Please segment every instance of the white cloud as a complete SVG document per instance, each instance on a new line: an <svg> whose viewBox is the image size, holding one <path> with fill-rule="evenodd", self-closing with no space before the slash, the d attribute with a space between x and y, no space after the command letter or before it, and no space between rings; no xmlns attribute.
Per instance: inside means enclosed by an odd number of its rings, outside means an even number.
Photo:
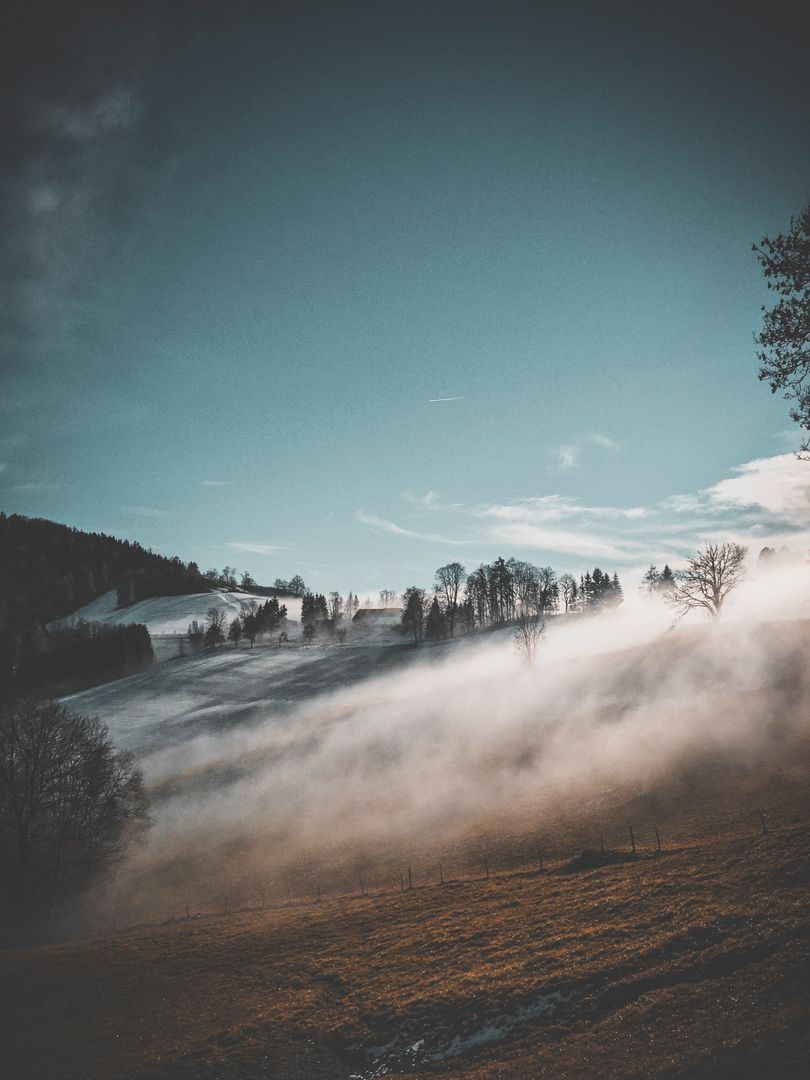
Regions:
<svg viewBox="0 0 810 1080"><path fill-rule="evenodd" d="M623 561L631 557L631 551L623 548L621 544L604 537L584 532L577 532L546 528L527 522L510 522L496 526L490 531L488 539L496 544L576 555L586 558L603 558ZM637 557L637 553L633 553L632 557Z"/></svg>
<svg viewBox="0 0 810 1080"><path fill-rule="evenodd" d="M211 479L201 480L201 486L214 488L217 487L221 487L230 486L230 482L221 480Z"/></svg>
<svg viewBox="0 0 810 1080"><path fill-rule="evenodd" d="M467 541L451 538L430 533L416 531L404 528L391 521L367 514L359 509L356 514L357 520L366 525L394 535L440 544L458 545L467 543Z"/></svg>
<svg viewBox="0 0 810 1080"><path fill-rule="evenodd" d="M556 448L554 452L558 460L559 467L563 469L569 469L574 467L577 462L578 450L571 444L564 444Z"/></svg>
<svg viewBox="0 0 810 1080"><path fill-rule="evenodd" d="M661 507L665 510L680 514L691 513L706 509L705 502L699 496L693 495L681 495L672 496L666 499L661 503Z"/></svg>
<svg viewBox="0 0 810 1080"><path fill-rule="evenodd" d="M597 446L605 450L617 451L621 448L621 444L613 438L598 432L593 432L585 436L578 437L568 442L559 445L551 452L557 460L560 469L570 469L576 467L584 449L590 444Z"/></svg>
<svg viewBox="0 0 810 1080"><path fill-rule="evenodd" d="M452 397L443 397L431 399L428 399L428 403L440 403L453 402L463 400L463 398L458 396Z"/></svg>
<svg viewBox="0 0 810 1080"><path fill-rule="evenodd" d="M590 435L591 442L603 448L613 450L618 450L620 447L620 443L611 437L595 432Z"/></svg>
<svg viewBox="0 0 810 1080"><path fill-rule="evenodd" d="M240 553L264 555L269 555L283 549L278 545L271 545L266 543L250 541L244 541L240 542L229 542L225 545L230 549Z"/></svg>
<svg viewBox="0 0 810 1080"><path fill-rule="evenodd" d="M476 554L484 552L484 562L500 554L508 555L526 551L534 561L566 555L568 564L558 568L578 570L575 561L598 560L629 569L648 563L679 565L704 542L730 540L750 546L754 553L764 545L801 549L810 546L810 462L800 461L792 454L756 460L733 469L733 475L698 493L676 495L663 500L656 507L589 505L567 495L549 494L500 503L469 505L441 502L433 491L421 496L405 493L404 499L441 520L445 535L418 531L361 511L356 514L360 522L392 535L435 544L474 545Z"/></svg>
<svg viewBox="0 0 810 1080"><path fill-rule="evenodd" d="M439 504L439 495L435 492L431 490L422 495L418 495L408 491L403 493L403 499L412 505L421 509L435 509Z"/></svg>
<svg viewBox="0 0 810 1080"><path fill-rule="evenodd" d="M706 495L716 507L723 509L758 509L777 521L800 527L810 527L810 462L789 453L773 457L753 460L734 469L735 476L725 479L707 489Z"/></svg>
<svg viewBox="0 0 810 1080"><path fill-rule="evenodd" d="M646 518L650 512L646 507L633 507L627 508L603 506L591 506L580 504L572 497L554 495L528 498L512 504L497 504L479 507L476 512L481 515L509 520L520 520L541 523L578 517L587 516L599 518L610 517L633 520Z"/></svg>

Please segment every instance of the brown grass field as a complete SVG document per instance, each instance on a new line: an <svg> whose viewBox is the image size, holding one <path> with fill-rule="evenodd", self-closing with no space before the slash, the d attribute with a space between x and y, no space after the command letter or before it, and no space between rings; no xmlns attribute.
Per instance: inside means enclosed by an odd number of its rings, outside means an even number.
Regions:
<svg viewBox="0 0 810 1080"><path fill-rule="evenodd" d="M735 769L712 770L655 793L618 798L549 826L544 872L538 871L536 835L527 827L490 843L489 880L482 865L448 858L442 886L435 863L415 867L414 889L401 893L399 882L369 883L366 897L325 890L322 902L293 897L292 903L139 926L66 944L6 951L1 958L0 999L4 1026L2 1075L14 1080L85 1080L197 1078L321 1080L389 1075L511 1080L519 1078L783 1078L810 1076L810 794L807 744L797 741L765 779ZM627 822L635 823L638 855L621 861L578 858L584 845L598 850L601 829L611 850L628 854ZM661 830L663 850L657 854L652 824ZM757 813L766 810L767 833Z"/></svg>

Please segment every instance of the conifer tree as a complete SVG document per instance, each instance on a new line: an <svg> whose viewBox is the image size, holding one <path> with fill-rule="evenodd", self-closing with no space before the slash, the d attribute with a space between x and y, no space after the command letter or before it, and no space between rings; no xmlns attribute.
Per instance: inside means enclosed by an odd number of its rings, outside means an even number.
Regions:
<svg viewBox="0 0 810 1080"><path fill-rule="evenodd" d="M668 564L665 564L660 579L659 588L662 593L666 594L672 591L676 585L676 580L672 570L671 569Z"/></svg>
<svg viewBox="0 0 810 1080"><path fill-rule="evenodd" d="M425 635L428 640L435 641L443 639L447 636L447 626L445 616L440 607L438 598L434 597L428 613L425 628Z"/></svg>
<svg viewBox="0 0 810 1080"><path fill-rule="evenodd" d="M413 635L415 645L422 640L425 615L425 608L427 599L425 590L416 586L408 587L402 597L402 611L401 622L404 631L410 631Z"/></svg>

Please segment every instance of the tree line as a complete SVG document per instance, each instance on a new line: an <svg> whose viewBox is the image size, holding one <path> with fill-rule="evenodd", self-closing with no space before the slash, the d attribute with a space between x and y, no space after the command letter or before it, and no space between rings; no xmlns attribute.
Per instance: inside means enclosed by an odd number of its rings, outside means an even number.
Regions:
<svg viewBox="0 0 810 1080"><path fill-rule="evenodd" d="M254 599L241 603L241 614L228 621L226 610L221 607L211 607L202 622L194 618L186 630L192 645L211 649L225 643L226 637L237 647L242 638L246 638L252 648L258 636L281 631L286 635L284 629L286 625L287 611L286 606L280 605L277 597L271 597L261 605Z"/></svg>
<svg viewBox="0 0 810 1080"><path fill-rule="evenodd" d="M228 621L226 610L220 607L211 607L202 621L194 618L187 628L187 634L192 645L211 649L230 641L237 647L242 639L246 639L252 648L258 637L279 634L281 643L287 640L287 608L273 595L262 604L253 599L241 602L241 613ZM305 588L302 600L300 623L302 636L307 644L324 633L338 636L341 641L345 639L346 630L344 623L351 620L359 607L359 598L351 592L345 598L336 591L325 594L311 592Z"/></svg>
<svg viewBox="0 0 810 1080"><path fill-rule="evenodd" d="M622 599L622 587L616 572L611 575L596 567L577 578L568 573L558 576L552 568L512 558L499 557L490 564L483 564L469 573L460 562L453 562L436 569L432 592L418 586L409 586L402 595L401 623L404 631L413 636L414 642L452 637L459 631L470 633L513 622L526 614L536 615L541 619L557 613L584 613L618 605Z"/></svg>
<svg viewBox="0 0 810 1080"><path fill-rule="evenodd" d="M141 624L107 625L80 620L74 623L43 626L38 624L17 634L0 630L0 699L26 694L39 696L58 695L73 692L145 669L154 659L151 640L146 626Z"/></svg>

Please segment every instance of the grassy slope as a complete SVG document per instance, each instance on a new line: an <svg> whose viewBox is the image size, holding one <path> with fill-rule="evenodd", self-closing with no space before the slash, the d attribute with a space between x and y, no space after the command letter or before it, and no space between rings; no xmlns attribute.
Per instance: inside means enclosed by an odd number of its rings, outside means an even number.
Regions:
<svg viewBox="0 0 810 1080"><path fill-rule="evenodd" d="M455 1034L470 1035L542 994L558 991L573 995L568 1003L497 1041L441 1064L399 1062L397 1074L474 1078L759 1077L804 1077L810 1057L808 974L810 970L810 798L807 744L797 742L771 776L757 780L731 771L686 779L655 795L603 806L598 821L586 816L558 823L543 875L532 860L533 836L511 837L508 869L493 862L490 880L459 879L437 886L423 872L414 891L347 897L138 928L77 943L7 953L0 974L0 1008L6 1022L5 1058L18 1078L327 1078L372 1075L374 1059L365 1052L402 1032L437 1047ZM567 869L577 839L596 830L650 820L653 808L666 845L661 856L652 855L651 829L639 828L640 858L579 873ZM769 834L762 836L756 813L759 804L768 808Z"/></svg>

